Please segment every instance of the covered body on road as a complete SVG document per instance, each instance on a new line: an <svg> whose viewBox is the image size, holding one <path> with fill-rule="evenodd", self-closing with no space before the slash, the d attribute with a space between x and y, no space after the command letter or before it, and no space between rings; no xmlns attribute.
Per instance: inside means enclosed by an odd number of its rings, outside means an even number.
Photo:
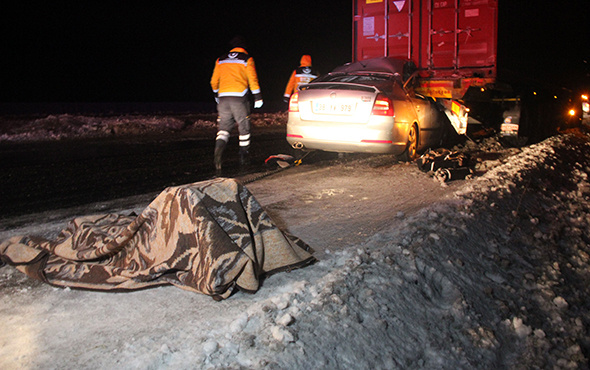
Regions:
<svg viewBox="0 0 590 370"><path fill-rule="evenodd" d="M221 178L197 183L167 188L138 216L113 214L94 215L77 218L53 241L31 236L16 236L0 244L0 258L31 277L57 286L99 290L132 290L171 284L187 290L206 294L217 300L227 298L236 289L251 292L258 291L261 276L274 272L303 266L315 261L310 248L299 239L278 229L250 192L235 180Z"/></svg>

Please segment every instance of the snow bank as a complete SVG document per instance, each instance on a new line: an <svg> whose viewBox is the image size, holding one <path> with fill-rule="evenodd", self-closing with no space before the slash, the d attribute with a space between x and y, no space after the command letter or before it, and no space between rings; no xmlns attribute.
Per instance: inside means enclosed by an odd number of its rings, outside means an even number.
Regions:
<svg viewBox="0 0 590 370"><path fill-rule="evenodd" d="M103 117L63 114L38 117L0 117L0 142L9 142L36 141L45 140L50 141L70 139L132 136L136 137L141 135L182 133L186 135L193 134L202 134L203 130L217 130L217 118L215 114L154 115L144 116L146 115L107 116ZM286 124L286 113L257 113L252 115L251 124L255 126L280 126Z"/></svg>
<svg viewBox="0 0 590 370"><path fill-rule="evenodd" d="M165 347L157 367L186 367L187 355L204 368L429 368L584 368L588 366L587 324L589 319L589 248L586 234L590 221L590 152L588 143L572 138L559 137L525 149L505 164L470 182L457 192L455 200L434 205L405 220L402 227L375 235L356 249L338 252L314 266L299 272L279 291L252 305L229 325L227 330L211 331L202 339L200 348L190 353L181 348L173 351Z"/></svg>

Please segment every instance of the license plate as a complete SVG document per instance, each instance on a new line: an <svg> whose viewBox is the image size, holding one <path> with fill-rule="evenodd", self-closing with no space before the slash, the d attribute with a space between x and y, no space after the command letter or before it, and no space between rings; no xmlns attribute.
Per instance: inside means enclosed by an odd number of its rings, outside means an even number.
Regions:
<svg viewBox="0 0 590 370"><path fill-rule="evenodd" d="M515 136L518 134L519 126L518 124L507 123L503 123L502 125L501 123L501 135L504 136Z"/></svg>
<svg viewBox="0 0 590 370"><path fill-rule="evenodd" d="M329 114L352 115L354 112L354 104L347 102L333 102L315 101L313 104L313 112L319 114Z"/></svg>

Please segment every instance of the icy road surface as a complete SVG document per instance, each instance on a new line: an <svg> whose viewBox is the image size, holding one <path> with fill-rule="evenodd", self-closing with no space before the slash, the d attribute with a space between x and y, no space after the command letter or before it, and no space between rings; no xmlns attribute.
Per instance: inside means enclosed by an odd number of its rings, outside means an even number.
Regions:
<svg viewBox="0 0 590 370"><path fill-rule="evenodd" d="M480 164L480 176L443 185L410 164L399 163L385 156L298 167L256 180L241 178L279 226L303 239L317 251L318 264L268 277L254 296L239 292L223 302L168 286L127 293L107 293L54 288L31 280L7 265L0 269L0 319L0 368L129 368L133 369L194 368L310 369L357 368L489 369L494 368L589 368L590 283L590 147L588 135L562 135ZM0 231L0 239L17 234L52 236L64 226L71 211L27 216L19 221L20 227ZM141 210L151 200L138 197L87 206L85 212Z"/></svg>

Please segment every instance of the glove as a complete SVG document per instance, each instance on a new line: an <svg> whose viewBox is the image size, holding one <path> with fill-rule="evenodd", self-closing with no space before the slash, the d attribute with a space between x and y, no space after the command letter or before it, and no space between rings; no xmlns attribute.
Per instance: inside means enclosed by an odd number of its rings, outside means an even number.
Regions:
<svg viewBox="0 0 590 370"><path fill-rule="evenodd" d="M290 99L289 97L283 97L283 101L286 103L289 103Z"/></svg>
<svg viewBox="0 0 590 370"><path fill-rule="evenodd" d="M261 108L263 104L263 100L256 100L254 103L254 108Z"/></svg>
<svg viewBox="0 0 590 370"><path fill-rule="evenodd" d="M219 98L217 97L215 97L215 100L216 104L219 104Z"/></svg>

